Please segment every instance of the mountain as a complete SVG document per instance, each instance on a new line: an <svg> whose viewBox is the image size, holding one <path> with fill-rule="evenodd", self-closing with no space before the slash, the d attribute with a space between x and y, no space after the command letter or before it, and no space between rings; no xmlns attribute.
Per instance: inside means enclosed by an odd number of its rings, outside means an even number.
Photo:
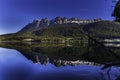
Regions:
<svg viewBox="0 0 120 80"><path fill-rule="evenodd" d="M62 24L81 24L92 23L97 22L103 20L99 18L95 19L89 19L83 20L76 18L72 17L72 18L61 17L59 16L51 20L47 19L49 18L44 18L40 20L32 20L34 21L28 24L22 29L18 32L34 31L38 30L42 28L50 27Z"/></svg>
<svg viewBox="0 0 120 80"><path fill-rule="evenodd" d="M40 29L43 27L48 27L49 25L49 21L46 17L45 19L37 20L33 20L33 22L28 24L22 29L18 32L20 32L33 31Z"/></svg>
<svg viewBox="0 0 120 80"><path fill-rule="evenodd" d="M28 24L22 29L16 33L12 34L2 35L0 37L0 41L4 41L8 40L15 41L33 41L50 42L60 42L62 43L67 42L71 42L78 41L76 42L84 41L88 41L88 40L90 37L96 39L107 38L120 37L120 23L112 21L105 21L98 18L99 19L91 19L83 20L75 18L69 18L63 17L63 18L59 16L60 17L53 18L55 19L50 20L47 18L46 18L39 20L35 20L32 22Z"/></svg>

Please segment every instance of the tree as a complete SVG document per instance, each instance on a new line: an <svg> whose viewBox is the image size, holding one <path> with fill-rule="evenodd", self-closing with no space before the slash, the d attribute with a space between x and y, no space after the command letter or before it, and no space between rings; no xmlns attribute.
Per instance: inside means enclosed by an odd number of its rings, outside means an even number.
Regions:
<svg viewBox="0 0 120 80"><path fill-rule="evenodd" d="M116 3L116 5L112 14L112 16L116 17L115 18L115 22L116 21L120 22L120 0Z"/></svg>

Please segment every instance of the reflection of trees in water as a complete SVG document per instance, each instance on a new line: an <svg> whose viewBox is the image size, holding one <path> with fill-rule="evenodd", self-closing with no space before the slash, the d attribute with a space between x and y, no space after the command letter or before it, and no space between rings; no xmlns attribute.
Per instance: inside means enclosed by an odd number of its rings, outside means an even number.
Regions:
<svg viewBox="0 0 120 80"><path fill-rule="evenodd" d="M99 58L100 60L104 60L99 62L100 63L104 64L103 68L102 66L102 70L108 69L107 70L107 72L106 73L108 77L108 80L112 80L112 75L111 77L110 72L112 68L112 66L120 66L120 61L119 63L120 59L120 54L117 53L120 53L120 50L117 49L120 49L120 48L107 47L104 45L105 44L98 41L97 40L90 37L91 36L88 36L92 39L88 41L92 41L88 43L90 43L88 46L88 51L86 55L85 56L89 54L91 55L92 52L94 55L97 55L96 58ZM115 80L120 80L120 77L119 77ZM94 59L97 60L97 59L93 58L92 58L94 62ZM105 56L106 59L104 59ZM99 55L100 53L100 56L98 56Z"/></svg>
<svg viewBox="0 0 120 80"><path fill-rule="evenodd" d="M108 75L108 79L111 80L111 74L110 76L111 67L114 66L119 66L120 62L119 63L120 59L120 49L118 48L112 48L106 47L102 44L98 42L96 43L93 41L92 41L87 44L88 43L74 44L66 44L68 45L60 44L46 44L30 43L31 44L24 43L20 43L0 44L0 46L8 48L16 49L29 59L33 61L34 63L47 65L49 63L53 64L57 67L69 65L73 66L78 65L95 65L99 66L100 64L104 64L104 65L101 69L106 71L106 75ZM115 80L120 80L119 78Z"/></svg>
<svg viewBox="0 0 120 80"><path fill-rule="evenodd" d="M66 65L66 63L70 65L75 65L70 63L73 63L69 61L86 61L98 63L107 65L109 66L107 67L114 65L118 64L118 63L120 60L117 58L116 57L117 54L119 58L119 54L115 52L115 51L110 48L106 48L103 44L95 43L94 41L92 42L89 41L89 43L72 44L67 45L65 44L47 44L33 43L27 44L29 43L11 43L7 44L9 43L0 44L1 47L3 47L15 49L22 53L25 56L29 59L30 59L35 63L40 62L42 64L46 64L50 62L56 65ZM120 52L120 50L116 49L117 51L118 52ZM113 54L112 55L113 50L115 53ZM113 62L116 62L116 64L114 63L113 65ZM111 65L108 65L109 63ZM115 54L115 56L113 55ZM56 60L56 64L55 62Z"/></svg>
<svg viewBox="0 0 120 80"><path fill-rule="evenodd" d="M118 54L120 51L120 47L119 50L115 48L113 50L113 47L107 47L103 44L105 43L100 42L97 40L92 38L92 39L89 40L89 45L88 43L87 51L84 55L85 59L95 61L97 60L98 63L107 64L113 65L120 64L119 62L120 60L120 54Z"/></svg>

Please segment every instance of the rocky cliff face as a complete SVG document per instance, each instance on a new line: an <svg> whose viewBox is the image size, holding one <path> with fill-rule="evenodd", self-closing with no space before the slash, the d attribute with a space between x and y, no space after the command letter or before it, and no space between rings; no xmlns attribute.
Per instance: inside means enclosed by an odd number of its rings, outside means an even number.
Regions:
<svg viewBox="0 0 120 80"><path fill-rule="evenodd" d="M41 29L43 27L48 27L50 23L50 21L46 18L39 20L35 20L31 23L27 24L24 28L19 31L20 32L33 31Z"/></svg>
<svg viewBox="0 0 120 80"><path fill-rule="evenodd" d="M45 28L52 25L61 24L67 24L72 23L81 24L92 23L97 22L102 20L98 18L99 19L91 19L83 20L75 18L72 17L72 18L61 17L59 16L51 20L47 19L49 18L44 18L40 20L35 20L32 22L28 24L22 29L18 32L20 32L33 31L38 30L42 28Z"/></svg>

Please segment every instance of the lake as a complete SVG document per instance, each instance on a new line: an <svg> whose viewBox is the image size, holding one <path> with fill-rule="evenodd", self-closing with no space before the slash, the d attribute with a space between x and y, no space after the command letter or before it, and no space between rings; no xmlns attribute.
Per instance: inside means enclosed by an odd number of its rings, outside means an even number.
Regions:
<svg viewBox="0 0 120 80"><path fill-rule="evenodd" d="M1 43L0 46L0 80L116 80L120 75L120 69L119 65L120 59L120 49L119 47L111 46L105 46L102 44L91 43L69 44L51 44L31 43L27 42L29 43Z"/></svg>

